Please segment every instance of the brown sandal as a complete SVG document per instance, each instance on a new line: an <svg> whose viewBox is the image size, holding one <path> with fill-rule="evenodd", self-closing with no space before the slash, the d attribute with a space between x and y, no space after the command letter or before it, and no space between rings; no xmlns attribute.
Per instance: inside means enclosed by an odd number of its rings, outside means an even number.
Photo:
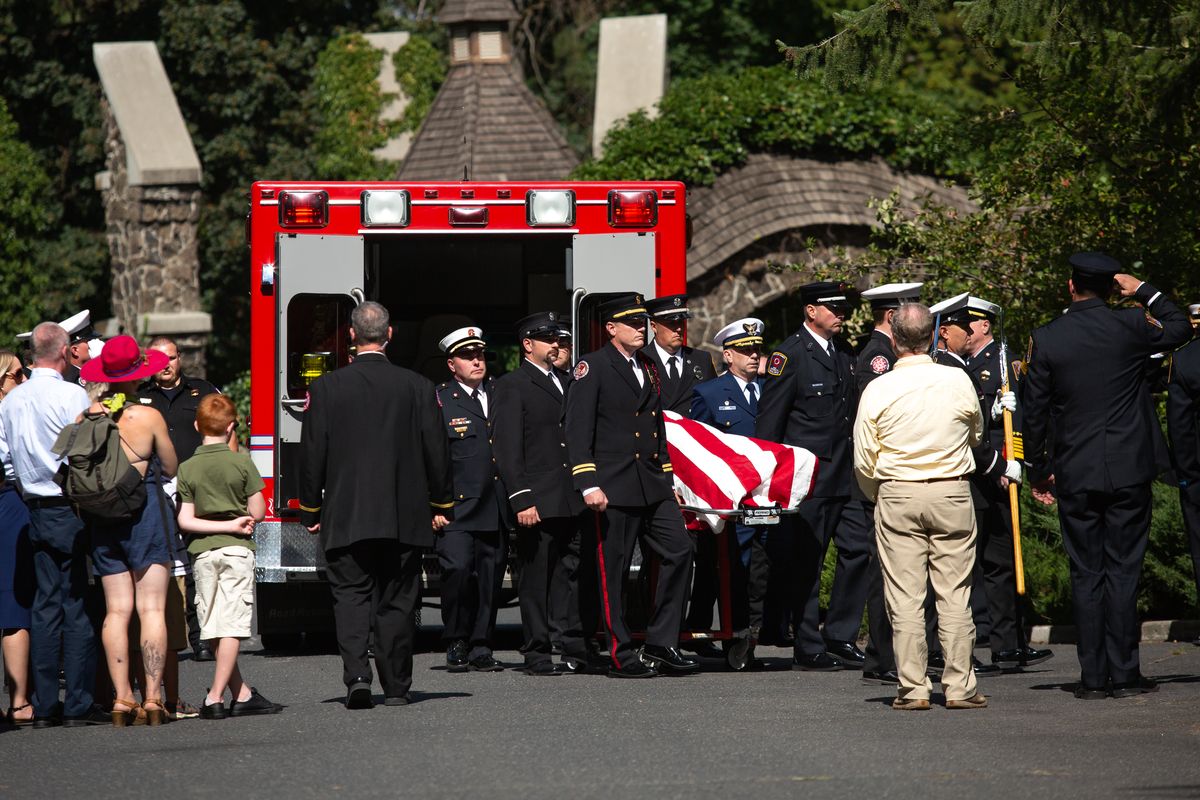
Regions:
<svg viewBox="0 0 1200 800"><path fill-rule="evenodd" d="M33 723L34 716L32 710L29 717L17 717L17 712L27 709L31 709L31 704L27 703L22 705L11 707L5 715L5 719L9 724L18 726L23 725L29 725Z"/></svg>
<svg viewBox="0 0 1200 800"><path fill-rule="evenodd" d="M152 726L157 726L162 725L168 722L166 708L160 698L148 698L143 700L142 707L145 713L146 720L146 724ZM152 704L155 708L150 708Z"/></svg>
<svg viewBox="0 0 1200 800"><path fill-rule="evenodd" d="M111 710L112 723L114 727L138 726L147 724L146 714L140 704L133 700L127 699L116 699ZM117 704L127 706L127 709L117 709Z"/></svg>

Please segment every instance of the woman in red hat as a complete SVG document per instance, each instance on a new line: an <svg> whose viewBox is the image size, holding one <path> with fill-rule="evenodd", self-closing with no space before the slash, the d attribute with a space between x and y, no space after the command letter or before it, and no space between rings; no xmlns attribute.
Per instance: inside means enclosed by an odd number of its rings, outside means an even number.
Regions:
<svg viewBox="0 0 1200 800"><path fill-rule="evenodd" d="M136 396L139 383L166 367L167 356L158 350L141 350L132 337L123 335L107 341L98 357L81 366L81 375L94 402L89 411L109 413L119 427L123 450L134 468L145 477L147 502L131 520L117 521L92 518L93 564L102 581L107 610L102 631L102 641L116 697L112 711L114 725L160 724L168 718L161 693L164 664L167 658L165 607L175 539L174 510L162 489L162 481L175 475L178 463L163 416L151 407L125 401ZM140 646L144 671L141 705L134 701L129 671L129 626L135 607L140 623Z"/></svg>

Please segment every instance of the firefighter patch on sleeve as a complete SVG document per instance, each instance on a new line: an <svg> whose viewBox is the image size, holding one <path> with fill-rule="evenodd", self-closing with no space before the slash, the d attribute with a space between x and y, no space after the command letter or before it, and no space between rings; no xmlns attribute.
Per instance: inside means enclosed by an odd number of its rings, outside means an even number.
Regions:
<svg viewBox="0 0 1200 800"><path fill-rule="evenodd" d="M310 393L306 392L305 397L303 408L304 411L307 411L309 408L311 400L311 396Z"/></svg>
<svg viewBox="0 0 1200 800"><path fill-rule="evenodd" d="M886 372L891 367L886 357L882 355L877 355L870 361L870 368L872 372L878 375Z"/></svg>
<svg viewBox="0 0 1200 800"><path fill-rule="evenodd" d="M776 377L781 376L788 360L788 356L775 350L770 357L767 368L767 374Z"/></svg>
<svg viewBox="0 0 1200 800"><path fill-rule="evenodd" d="M575 367L573 373L574 380L580 380L587 376L590 367L586 361L580 361Z"/></svg>

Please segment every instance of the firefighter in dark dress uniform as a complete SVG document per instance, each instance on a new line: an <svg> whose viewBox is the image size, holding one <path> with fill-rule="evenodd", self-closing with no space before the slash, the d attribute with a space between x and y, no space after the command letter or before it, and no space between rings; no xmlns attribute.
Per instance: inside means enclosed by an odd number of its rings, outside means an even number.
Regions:
<svg viewBox="0 0 1200 800"><path fill-rule="evenodd" d="M628 293L599 304L598 310L611 342L598 350L583 356L576 365L566 404L567 448L574 481L592 515L598 538L597 555L602 620L608 633L612 677L654 677L659 669L692 672L699 662L681 655L677 645L693 549L675 498L660 397L661 379L654 362L641 351L645 341L646 310L642 296ZM640 533L644 544L660 558L653 609L640 655L623 617L623 596L631 552Z"/></svg>
<svg viewBox="0 0 1200 800"><path fill-rule="evenodd" d="M1180 491L1180 503L1191 552L1198 595L1200 595L1200 340L1194 339L1173 354L1168 386L1167 407L1168 429L1174 468ZM1200 332L1200 304L1188 307L1193 326ZM1200 637L1193 642L1200 644Z"/></svg>
<svg viewBox="0 0 1200 800"><path fill-rule="evenodd" d="M447 365L454 377L436 388L452 462L455 504L452 521L443 528L435 544L442 572L441 595L447 669L452 672L479 671L490 672L504 669L491 653L496 617L505 567L507 537L511 516L492 452L490 403L494 390L494 381L486 376L485 343L481 328L467 327L452 331L439 342L439 348L448 355Z"/></svg>
<svg viewBox="0 0 1200 800"><path fill-rule="evenodd" d="M727 433L753 437L763 381L758 375L763 339L764 323L755 317L735 320L717 332L712 341L721 349L727 369L721 376L699 384L692 390L691 418ZM765 549L767 536L765 527L731 523L733 527L730 537L730 586L734 639L727 645L731 650L730 664L755 665L754 650L762 624L769 566ZM712 540L716 536L701 534Z"/></svg>
<svg viewBox="0 0 1200 800"><path fill-rule="evenodd" d="M574 486L567 456L563 414L570 377L554 367L559 351L560 320L556 312L542 312L528 316L517 324L517 336L524 354L520 367L496 381L493 414L493 449L510 508L515 515L519 582L518 592L524 636L524 671L532 676L588 671L591 661L586 642L596 629L594 556L581 562L581 534L585 520L583 499ZM559 626L563 662L556 666L552 659L552 635L555 621Z"/></svg>
<svg viewBox="0 0 1200 800"><path fill-rule="evenodd" d="M1026 643L1019 615L1012 532L1013 523L1008 492L995 481L979 481L972 484L977 522L977 564L975 575L985 592L990 626L991 663L1000 669L1011 670L1042 663L1053 656L1052 650L1032 648ZM970 295L967 300L967 313L971 330L970 344L971 354L966 358L968 372L980 388L982 405L991 447L1008 459L1015 459L1015 455L1005 452L1005 437L1002 416L1006 402L1015 412L1015 396L1011 391L1007 397L1001 391L1000 347L993 334L1001 310L998 305Z"/></svg>
<svg viewBox="0 0 1200 800"><path fill-rule="evenodd" d="M80 368L93 356L93 349L98 355L101 342L101 338L91 324L89 310L85 309L63 320L59 324L68 334L67 366L63 374L65 381L83 386L84 382L80 375ZM32 330L17 334L17 339L28 343L32 335ZM91 342L96 342L94 348Z"/></svg>
<svg viewBox="0 0 1200 800"><path fill-rule="evenodd" d="M839 335L850 304L843 284L820 281L799 287L806 318L802 327L769 356L756 425L757 438L806 448L820 459L816 481L811 494L787 523L788 531L768 538L771 593L790 594L796 631L793 669L824 671L861 667L861 654L854 645L865 604L870 545L864 540L848 541L841 529L853 482L851 432L857 405L854 357L851 348ZM838 561L824 635L819 628L819 583L826 550L831 538L837 543Z"/></svg>
<svg viewBox="0 0 1200 800"><path fill-rule="evenodd" d="M870 554L866 597L869 637L862 661L863 681L869 683L898 684L892 638L892 629L884 607L882 576L875 540L874 521L874 506L855 481L851 486L851 494L843 524L851 536L866 541ZM862 296L871 306L874 328L859 351L856 360L855 378L859 394L875 378L890 371L896 360L891 333L891 320L902 303L919 302L922 282L888 283L863 291Z"/></svg>
<svg viewBox="0 0 1200 800"><path fill-rule="evenodd" d="M1193 336L1188 319L1166 296L1147 283L1120 272L1120 263L1103 253L1077 253L1068 260L1074 270L1068 284L1072 302L1066 313L1032 333L1024 391L1024 453L1032 473L1034 497L1047 505L1057 500L1064 542L1070 563L1081 679L1075 695L1082 699L1132 696L1157 687L1140 673L1137 589L1150 526L1151 484L1156 472L1151 436L1156 423L1146 398L1146 361L1153 353L1174 349ZM1110 309L1106 301L1116 288L1122 298L1132 298L1145 308Z"/></svg>

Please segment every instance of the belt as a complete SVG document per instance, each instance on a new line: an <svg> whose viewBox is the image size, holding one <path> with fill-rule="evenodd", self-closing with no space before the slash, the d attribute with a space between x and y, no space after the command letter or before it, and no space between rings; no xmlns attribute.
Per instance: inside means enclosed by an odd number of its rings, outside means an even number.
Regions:
<svg viewBox="0 0 1200 800"><path fill-rule="evenodd" d="M28 508L35 509L57 507L65 507L73 505L68 498L61 496L55 496L53 497L31 497L25 498L25 503Z"/></svg>
<svg viewBox="0 0 1200 800"><path fill-rule="evenodd" d="M956 476L952 477L948 477L910 480L890 479L882 482L900 482L907 483L928 484L946 482L962 482L968 480L968 476Z"/></svg>

